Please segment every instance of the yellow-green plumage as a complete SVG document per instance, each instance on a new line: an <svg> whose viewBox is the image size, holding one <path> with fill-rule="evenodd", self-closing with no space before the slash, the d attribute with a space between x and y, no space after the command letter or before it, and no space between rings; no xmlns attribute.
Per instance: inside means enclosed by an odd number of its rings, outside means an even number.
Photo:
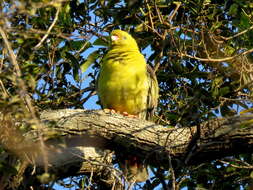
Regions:
<svg viewBox="0 0 253 190"><path fill-rule="evenodd" d="M135 40L126 32L119 30L114 30L111 34L112 39L112 43L111 48L106 55L103 60L99 77L98 82L98 92L101 103L104 109L105 108L113 109L120 112L127 112L128 114L137 115L141 118L145 119L149 119L153 112L153 111L157 104L158 92L158 87L157 83L156 78L152 70L146 63L144 56L140 52L137 44Z"/></svg>
<svg viewBox="0 0 253 190"><path fill-rule="evenodd" d="M98 94L103 108L112 109L119 112L126 112L132 115L136 115L140 118L145 119L150 119L157 105L158 95L158 84L153 70L147 65L144 57L140 52L137 44L134 38L126 32L119 30L114 30L111 34L111 46L108 52L103 59L97 85ZM145 181L148 176L147 170L145 166L131 157L125 161L124 168L125 174L130 177L131 180L138 182Z"/></svg>

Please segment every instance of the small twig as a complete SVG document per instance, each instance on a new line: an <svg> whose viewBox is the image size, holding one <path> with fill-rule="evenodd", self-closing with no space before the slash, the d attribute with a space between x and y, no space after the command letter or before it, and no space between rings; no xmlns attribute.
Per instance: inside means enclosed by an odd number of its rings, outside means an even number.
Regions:
<svg viewBox="0 0 253 190"><path fill-rule="evenodd" d="M5 49L3 49L2 52L2 57L0 61L0 73L1 73L4 65L5 51Z"/></svg>
<svg viewBox="0 0 253 190"><path fill-rule="evenodd" d="M158 16L160 23L163 24L164 22L164 20L162 18L159 10L156 3L156 0L154 0L154 4L156 12Z"/></svg>
<svg viewBox="0 0 253 190"><path fill-rule="evenodd" d="M93 176L94 172L92 167L91 169L91 172L89 180L89 185L88 183L87 189L91 189Z"/></svg>
<svg viewBox="0 0 253 190"><path fill-rule="evenodd" d="M205 53L206 53L208 59L210 59L210 58L207 48L205 41L205 37L204 30L201 30L201 36L204 48Z"/></svg>
<svg viewBox="0 0 253 190"><path fill-rule="evenodd" d="M57 11L54 19L52 23L46 33L41 40L34 48L34 50L37 50L42 44L46 39L50 33L52 29L56 23L57 22L60 10L60 8L57 8Z"/></svg>
<svg viewBox="0 0 253 190"><path fill-rule="evenodd" d="M15 69L17 76L17 77L21 77L21 72L18 64L16 60L16 56L13 51L9 42L5 33L5 32L1 26L0 28L0 33L4 41L4 43L9 53L11 63L12 63Z"/></svg>
<svg viewBox="0 0 253 190"><path fill-rule="evenodd" d="M148 0L145 0L145 3L147 7L148 11L148 19L152 29L154 30L154 25L151 13L153 12L150 10L150 7L147 1Z"/></svg>
<svg viewBox="0 0 253 190"><path fill-rule="evenodd" d="M171 21L174 17L176 13L181 5L181 2L174 2L174 3L176 6L175 10L173 11L172 15L169 16L168 21L171 22Z"/></svg>
<svg viewBox="0 0 253 190"><path fill-rule="evenodd" d="M88 95L87 97L82 100L81 100L80 104L84 104L89 98L97 94L97 92L95 91L91 91Z"/></svg>
<svg viewBox="0 0 253 190"><path fill-rule="evenodd" d="M136 18L141 22L147 27L150 29L152 30L150 31L152 31L162 39L163 39L163 37L160 33L159 35L159 32L148 25L143 21L136 15Z"/></svg>
<svg viewBox="0 0 253 190"><path fill-rule="evenodd" d="M224 40L230 40L239 36L253 29L253 24L251 27L247 29L232 36L228 37L219 36Z"/></svg>
<svg viewBox="0 0 253 190"><path fill-rule="evenodd" d="M91 40L92 35L91 34L88 38L87 36L87 40L77 52L76 54L80 54L86 47L88 45L90 38Z"/></svg>
<svg viewBox="0 0 253 190"><path fill-rule="evenodd" d="M253 166L249 165L250 166L243 166L232 164L229 162L221 160L217 160L220 162L224 164L230 165L231 166L235 168L244 169L253 169Z"/></svg>
<svg viewBox="0 0 253 190"><path fill-rule="evenodd" d="M4 98L5 97L9 97L10 96L3 83L1 79L0 82L0 89L2 90Z"/></svg>
<svg viewBox="0 0 253 190"><path fill-rule="evenodd" d="M172 190L176 190L176 179L174 170L172 164L172 160L170 155L170 153L168 157L169 161L169 169L171 174L172 182Z"/></svg>
<svg viewBox="0 0 253 190"><path fill-rule="evenodd" d="M184 53L180 53L180 56L185 57L187 57L201 61L208 62L220 62L229 61L240 56L245 55L246 55L253 52L253 48L251 49L250 49L246 51L236 55L224 58L202 58L194 56L192 56L188 54Z"/></svg>

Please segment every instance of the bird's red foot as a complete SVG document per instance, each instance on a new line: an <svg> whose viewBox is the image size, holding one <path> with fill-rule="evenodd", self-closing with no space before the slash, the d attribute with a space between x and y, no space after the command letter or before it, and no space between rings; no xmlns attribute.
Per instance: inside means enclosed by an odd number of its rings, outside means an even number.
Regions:
<svg viewBox="0 0 253 190"><path fill-rule="evenodd" d="M137 115L133 115L126 112L123 112L122 115L125 116L132 118L138 118L138 116Z"/></svg>
<svg viewBox="0 0 253 190"><path fill-rule="evenodd" d="M138 118L138 116L136 115L130 114L126 112L123 112L117 111L113 109L106 108L102 110L104 111L104 112L108 114L113 114L117 113L122 115L125 116L129 117L130 118Z"/></svg>

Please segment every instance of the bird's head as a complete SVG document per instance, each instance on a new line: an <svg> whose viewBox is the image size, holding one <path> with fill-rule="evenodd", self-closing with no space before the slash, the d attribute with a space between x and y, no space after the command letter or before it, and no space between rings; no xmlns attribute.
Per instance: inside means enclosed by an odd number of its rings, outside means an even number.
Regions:
<svg viewBox="0 0 253 190"><path fill-rule="evenodd" d="M126 49L124 48L135 50L133 49L137 49L139 50L138 46L135 40L131 35L124 31L117 29L118 30L113 30L111 33L110 38L111 36L111 43L112 47L117 47L122 48Z"/></svg>

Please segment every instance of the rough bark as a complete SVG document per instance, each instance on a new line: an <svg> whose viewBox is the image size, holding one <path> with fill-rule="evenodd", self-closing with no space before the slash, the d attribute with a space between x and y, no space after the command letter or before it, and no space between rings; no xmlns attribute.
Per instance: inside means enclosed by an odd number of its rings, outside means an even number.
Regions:
<svg viewBox="0 0 253 190"><path fill-rule="evenodd" d="M157 125L151 122L125 117L118 114L107 114L102 111L68 110L53 110L44 111L41 115L42 128L26 133L26 139L37 141L42 136L46 143L46 150L47 160L41 152L37 150L36 165L43 165L47 161L51 169L63 176L80 174L93 171L95 173L103 171L104 168L111 170L112 156L114 152L120 157L130 155L134 155L144 160L144 162L155 167L159 166L169 167L171 159L174 167L178 165L189 165L201 163L226 156L232 155L245 152L251 152L253 148L253 115L244 115L221 119L217 119L206 122L199 126L189 127L174 128Z"/></svg>

